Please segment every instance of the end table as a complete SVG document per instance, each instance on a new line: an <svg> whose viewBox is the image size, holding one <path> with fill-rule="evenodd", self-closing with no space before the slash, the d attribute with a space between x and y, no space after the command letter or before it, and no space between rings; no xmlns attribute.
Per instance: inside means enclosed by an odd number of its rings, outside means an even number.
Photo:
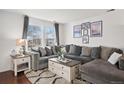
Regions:
<svg viewBox="0 0 124 93"><path fill-rule="evenodd" d="M17 76L17 72L19 72L27 70L31 70L30 59L30 55L25 55L21 56L11 56L13 65L14 73L15 76Z"/></svg>

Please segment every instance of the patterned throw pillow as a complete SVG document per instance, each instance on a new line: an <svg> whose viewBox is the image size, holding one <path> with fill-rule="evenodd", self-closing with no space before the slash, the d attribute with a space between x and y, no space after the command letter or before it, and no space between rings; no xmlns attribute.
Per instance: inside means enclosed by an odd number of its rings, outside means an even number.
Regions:
<svg viewBox="0 0 124 93"><path fill-rule="evenodd" d="M40 54L41 58L42 56L46 56L47 54L45 48L39 47Z"/></svg>
<svg viewBox="0 0 124 93"><path fill-rule="evenodd" d="M47 55L48 56L52 55L52 51L51 48L45 47L45 48Z"/></svg>

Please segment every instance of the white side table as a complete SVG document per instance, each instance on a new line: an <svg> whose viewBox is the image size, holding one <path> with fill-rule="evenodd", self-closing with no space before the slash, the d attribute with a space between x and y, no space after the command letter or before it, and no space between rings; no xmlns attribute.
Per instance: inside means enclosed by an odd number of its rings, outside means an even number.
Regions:
<svg viewBox="0 0 124 93"><path fill-rule="evenodd" d="M11 56L13 65L14 73L15 76L17 76L17 72L19 72L27 70L31 70L30 57L29 55L25 55L21 56Z"/></svg>

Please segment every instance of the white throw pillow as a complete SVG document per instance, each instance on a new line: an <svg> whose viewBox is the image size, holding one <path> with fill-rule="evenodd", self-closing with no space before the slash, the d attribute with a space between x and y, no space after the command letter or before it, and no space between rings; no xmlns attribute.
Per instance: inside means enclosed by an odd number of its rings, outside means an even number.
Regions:
<svg viewBox="0 0 124 93"><path fill-rule="evenodd" d="M115 64L116 64L120 56L121 57L123 55L115 52L109 57L108 62L114 65Z"/></svg>

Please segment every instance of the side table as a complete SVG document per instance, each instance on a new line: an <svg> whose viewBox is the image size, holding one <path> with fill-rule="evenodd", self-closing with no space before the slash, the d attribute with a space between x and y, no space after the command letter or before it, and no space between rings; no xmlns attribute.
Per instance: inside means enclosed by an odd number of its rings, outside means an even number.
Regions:
<svg viewBox="0 0 124 93"><path fill-rule="evenodd" d="M30 60L30 56L28 55L25 55L21 56L11 56L13 65L14 73L15 76L17 76L17 72L25 71L26 70L30 70L31 69Z"/></svg>

